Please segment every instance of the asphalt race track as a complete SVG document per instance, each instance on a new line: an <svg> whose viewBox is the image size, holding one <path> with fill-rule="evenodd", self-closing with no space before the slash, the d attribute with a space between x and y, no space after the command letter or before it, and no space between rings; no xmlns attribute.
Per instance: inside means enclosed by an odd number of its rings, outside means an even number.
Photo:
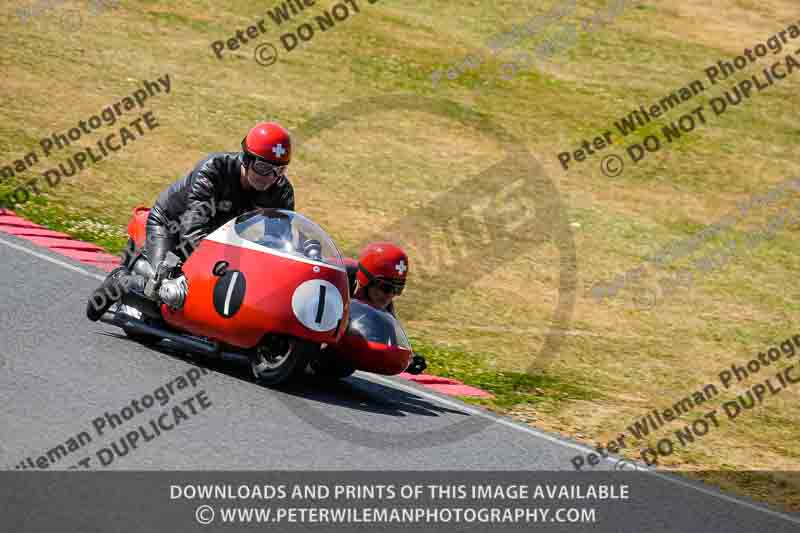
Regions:
<svg viewBox="0 0 800 533"><path fill-rule="evenodd" d="M208 407L190 414L175 427L109 464L108 469L153 470L504 470L571 470L570 458L589 449L403 382L361 374L335 384L299 383L278 391L253 384L245 370L235 365L217 363L188 390L174 390L177 401L204 391ZM2 464L10 471L30 456L33 460L82 431L93 433L92 421L126 406L187 372L198 363L164 348L152 349L129 340L115 327L90 323L84 316L85 299L105 274L5 234L0 239L0 427L6 428L0 441ZM664 515L687 523L674 525L676 531L763 531L800 531L800 520L680 479L642 472L657 484ZM68 468L103 444L100 439L56 461L52 469ZM127 424L143 424L162 408L157 405ZM625 531L649 531L646 525L627 524ZM613 470L616 460L600 463L596 469Z"/></svg>

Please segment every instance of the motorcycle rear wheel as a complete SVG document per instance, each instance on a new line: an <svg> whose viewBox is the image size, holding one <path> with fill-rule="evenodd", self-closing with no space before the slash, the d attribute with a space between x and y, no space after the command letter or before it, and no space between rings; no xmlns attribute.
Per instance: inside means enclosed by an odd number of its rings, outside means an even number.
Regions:
<svg viewBox="0 0 800 533"><path fill-rule="evenodd" d="M309 361L319 349L316 343L291 337L271 337L264 340L251 356L251 372L258 383L267 386L275 386L283 383L303 373Z"/></svg>

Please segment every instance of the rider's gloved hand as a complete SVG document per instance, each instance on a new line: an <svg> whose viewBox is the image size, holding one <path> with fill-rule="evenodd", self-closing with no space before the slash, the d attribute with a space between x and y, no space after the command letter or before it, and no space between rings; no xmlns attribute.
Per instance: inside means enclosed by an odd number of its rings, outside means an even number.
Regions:
<svg viewBox="0 0 800 533"><path fill-rule="evenodd" d="M415 375L421 374L427 367L427 365L424 357L416 355L414 355L410 364L406 370L409 373Z"/></svg>
<svg viewBox="0 0 800 533"><path fill-rule="evenodd" d="M164 280L159 289L159 296L161 301L174 309L182 308L188 294L188 283L185 276L181 274L180 278Z"/></svg>

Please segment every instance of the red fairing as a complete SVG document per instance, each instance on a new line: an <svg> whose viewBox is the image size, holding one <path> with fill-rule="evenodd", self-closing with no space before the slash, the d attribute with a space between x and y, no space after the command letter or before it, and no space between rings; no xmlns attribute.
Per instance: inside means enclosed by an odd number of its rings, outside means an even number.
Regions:
<svg viewBox="0 0 800 533"><path fill-rule="evenodd" d="M146 242L146 222L150 212L150 208L143 206L137 206L133 211L132 217L128 225L127 231L130 238L135 244L138 249L143 249Z"/></svg>
<svg viewBox="0 0 800 533"><path fill-rule="evenodd" d="M298 260L278 254L238 247L233 250L227 245L206 238L193 253L183 267L189 286L188 296L183 308L175 312L163 305L162 312L165 320L174 327L184 329L195 335L213 338L227 344L242 348L254 348L266 333L288 335L321 343L335 343L341 338L348 320L350 303L347 276L344 270ZM297 299L298 288L305 282L322 283L314 280L323 280L333 285L339 295L328 294L329 301L338 297L343 305L343 316L329 331L314 331L303 325L293 310L293 299ZM231 316L226 317L220 303L220 284L224 284L222 294L227 306L235 292L226 288L233 285L231 281L213 273L214 266L221 260L228 262L227 271L232 274L238 272L237 287L242 287L243 295L235 306L240 305ZM215 288L218 297L215 303Z"/></svg>

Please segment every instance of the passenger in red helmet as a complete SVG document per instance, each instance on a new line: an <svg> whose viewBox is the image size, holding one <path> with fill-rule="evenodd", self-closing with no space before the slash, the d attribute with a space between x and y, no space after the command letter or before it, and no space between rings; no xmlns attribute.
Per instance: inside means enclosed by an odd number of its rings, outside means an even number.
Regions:
<svg viewBox="0 0 800 533"><path fill-rule="evenodd" d="M384 310L395 316L394 299L403 293L408 275L409 265L408 256L402 248L390 242L375 242L369 244L363 249L357 262L351 261L347 266L354 298L379 309ZM406 371L413 374L420 374L427 366L424 357L415 355Z"/></svg>
<svg viewBox="0 0 800 533"><path fill-rule="evenodd" d="M408 273L408 255L398 246L389 242L376 242L370 244L363 249L355 268L350 270L352 276L354 269L357 283L355 290L354 297L367 303L374 307L388 311L394 316L394 298L403 292Z"/></svg>
<svg viewBox="0 0 800 533"><path fill-rule="evenodd" d="M276 122L262 122L255 125L242 140L242 152L214 152L198 163L188 174L171 185L162 192L149 214L146 226L147 238L142 257L125 259L126 265L114 270L94 293L103 296L91 301L103 301L103 306L87 306L87 318L97 321L116 300L106 295L120 295L132 286L143 292L148 281L154 278L158 266L171 250L185 261L200 241L230 219L258 207L294 210L295 204L293 187L286 175L286 170L291 158L292 147L289 132ZM150 287L149 296L157 300L157 287Z"/></svg>

